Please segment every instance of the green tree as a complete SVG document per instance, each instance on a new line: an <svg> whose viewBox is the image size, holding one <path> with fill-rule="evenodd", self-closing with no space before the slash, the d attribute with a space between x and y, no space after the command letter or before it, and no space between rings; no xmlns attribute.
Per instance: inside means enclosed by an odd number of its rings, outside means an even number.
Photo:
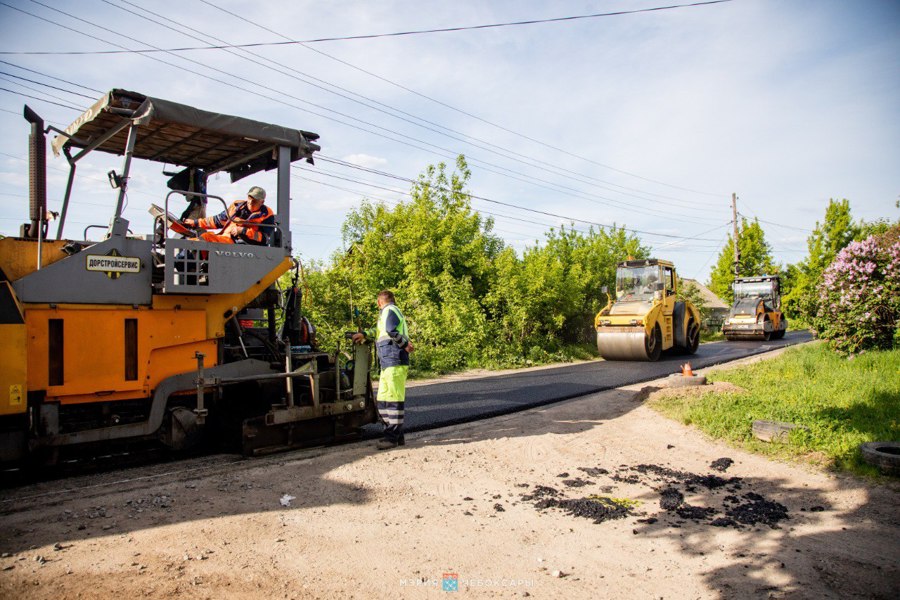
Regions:
<svg viewBox="0 0 900 600"><path fill-rule="evenodd" d="M429 166L411 188L412 200L393 207L365 202L348 216L343 229L345 241L354 251L348 255L336 257L335 268L353 282L361 309L370 322L375 316L375 295L379 289L393 289L409 321L417 342L416 360L420 369L445 371L463 368L478 360L481 351L491 338L482 299L493 286L496 275L494 261L503 249L503 241L491 233L493 222L472 210L470 197L465 188L471 175L463 156L457 158L455 173L448 174L446 165Z"/></svg>
<svg viewBox="0 0 900 600"><path fill-rule="evenodd" d="M678 299L690 302L700 311L701 319L701 324L706 322L709 317L709 307L699 288L693 281L686 281L679 276L677 284L678 290L677 295Z"/></svg>
<svg viewBox="0 0 900 600"><path fill-rule="evenodd" d="M779 270L772 257L770 245L766 242L764 232L757 219L752 222L742 218L739 228L738 237L738 247L740 259L739 270L740 276L752 276L774 274ZM733 301L734 262L733 237L729 235L728 239L719 256L716 264L711 274L710 287L711 291L728 303Z"/></svg>
<svg viewBox="0 0 900 600"><path fill-rule="evenodd" d="M583 233L564 227L548 231L543 244L527 248L519 260L510 248L497 260L498 276L496 286L487 299L491 312L498 316L501 326L498 334L522 360L547 360L567 345L593 342L593 317L607 301L602 286L614 287L616 263L629 257L646 258L649 250L640 244L639 240L619 228Z"/></svg>
<svg viewBox="0 0 900 600"><path fill-rule="evenodd" d="M830 199L822 222L817 222L813 233L807 238L808 256L797 265L795 270L790 271L790 277L784 298L784 308L788 316L803 323L807 322L817 313L818 299L817 289L821 286L822 274L844 247L862 235L864 229L859 225L855 224L851 215L850 204L847 199L838 200Z"/></svg>
<svg viewBox="0 0 900 600"><path fill-rule="evenodd" d="M605 285L612 291L615 287L615 276L617 263L630 259L650 258L650 248L641 244L640 239L627 233L624 228L595 231L592 227L588 233L583 235L573 254L573 259L580 267L583 286L581 292L581 303L567 325L565 341L572 343L590 342L593 347L595 336L593 326L595 314L607 303L607 296L601 290Z"/></svg>

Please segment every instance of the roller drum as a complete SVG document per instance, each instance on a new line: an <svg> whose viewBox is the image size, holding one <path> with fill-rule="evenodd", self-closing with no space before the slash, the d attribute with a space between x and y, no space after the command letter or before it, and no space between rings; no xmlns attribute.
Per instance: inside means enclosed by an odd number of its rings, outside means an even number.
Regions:
<svg viewBox="0 0 900 600"><path fill-rule="evenodd" d="M723 328L723 332L724 336L727 341L767 341L771 338L772 332L771 328L767 330L766 327L770 322L766 320L764 322L749 326L745 324L726 324Z"/></svg>
<svg viewBox="0 0 900 600"><path fill-rule="evenodd" d="M732 332L724 334L726 341L768 341L767 332L763 331L745 331L743 332Z"/></svg>
<svg viewBox="0 0 900 600"><path fill-rule="evenodd" d="M647 348L647 337L643 328L636 327L634 328L621 329L603 328L597 332L597 347L600 354L605 360L638 360L645 361L652 360Z"/></svg>

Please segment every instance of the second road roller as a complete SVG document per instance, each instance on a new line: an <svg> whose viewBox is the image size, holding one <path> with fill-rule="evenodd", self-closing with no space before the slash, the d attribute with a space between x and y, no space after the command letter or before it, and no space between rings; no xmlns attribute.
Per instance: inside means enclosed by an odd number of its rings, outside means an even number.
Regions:
<svg viewBox="0 0 900 600"><path fill-rule="evenodd" d="M781 309L780 277L776 275L766 275L762 276L737 278L733 284L734 302L722 330L727 341L746 340L767 341L784 337L787 327L787 320Z"/></svg>
<svg viewBox="0 0 900 600"><path fill-rule="evenodd" d="M694 354L699 346L701 320L699 310L690 302L676 298L678 281L674 265L668 261L656 259L622 261L617 265L615 299L597 314L595 321L598 351L605 360L634 360L657 361L663 351L674 349L686 354Z"/></svg>

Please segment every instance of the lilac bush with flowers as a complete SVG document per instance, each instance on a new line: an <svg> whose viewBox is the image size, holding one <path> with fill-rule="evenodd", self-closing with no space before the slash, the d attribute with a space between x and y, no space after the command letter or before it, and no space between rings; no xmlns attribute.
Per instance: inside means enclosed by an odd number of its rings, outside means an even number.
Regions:
<svg viewBox="0 0 900 600"><path fill-rule="evenodd" d="M823 274L823 284L818 293L819 307L813 323L820 338L829 340L832 346L842 353L853 354L870 349L890 349L900 341L900 227L894 227L886 233L868 238L860 242L852 242L839 253Z"/></svg>

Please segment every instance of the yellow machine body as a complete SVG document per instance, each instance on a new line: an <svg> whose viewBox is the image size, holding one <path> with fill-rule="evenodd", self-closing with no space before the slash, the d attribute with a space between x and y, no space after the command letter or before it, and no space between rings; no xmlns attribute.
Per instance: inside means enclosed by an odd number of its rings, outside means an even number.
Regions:
<svg viewBox="0 0 900 600"><path fill-rule="evenodd" d="M676 348L688 353L695 352L699 344L699 332L700 318L699 311L691 303L677 299L677 278L674 266L671 262L655 259L620 262L617 269L616 299L596 315L597 346L600 354L605 360L657 360L661 352Z"/></svg>
<svg viewBox="0 0 900 600"><path fill-rule="evenodd" d="M0 324L3 342L0 356L0 415L25 412L27 391L43 391L47 401L68 404L141 398L147 397L163 379L185 371L187 365L196 365L196 353L203 353L206 368L217 365L217 339L224 336L226 321L263 292L292 266L291 258L286 258L251 288L239 294L195 295L155 295L151 306L127 306L103 304L20 304L9 281L0 282L0 294L11 300L15 310L7 320L20 321ZM14 273L18 279L36 270L37 245L30 240L7 238L0 241L0 266L6 274ZM60 244L46 244L48 258L58 255ZM28 265L23 256L35 261Z"/></svg>
<svg viewBox="0 0 900 600"><path fill-rule="evenodd" d="M27 383L27 336L24 312L8 282L4 281L0 283L0 340L4 340L0 346L0 416L24 414L27 407L26 397Z"/></svg>
<svg viewBox="0 0 900 600"><path fill-rule="evenodd" d="M70 404L145 398L165 379L197 365L197 353L203 353L206 368L217 365L217 339L224 335L226 320L236 313L236 308L245 306L290 268L291 260L287 259L264 279L244 293L203 296L155 296L151 307L73 304L25 306L25 337L20 347L27 349L26 391L46 391L46 401Z"/></svg>
<svg viewBox="0 0 900 600"><path fill-rule="evenodd" d="M41 264L45 267L66 257L65 253L60 250L69 242L65 240L43 240L40 245L37 240L7 237L0 239L0 264L7 279L11 281L17 280L31 273L36 269L39 245L41 250Z"/></svg>

